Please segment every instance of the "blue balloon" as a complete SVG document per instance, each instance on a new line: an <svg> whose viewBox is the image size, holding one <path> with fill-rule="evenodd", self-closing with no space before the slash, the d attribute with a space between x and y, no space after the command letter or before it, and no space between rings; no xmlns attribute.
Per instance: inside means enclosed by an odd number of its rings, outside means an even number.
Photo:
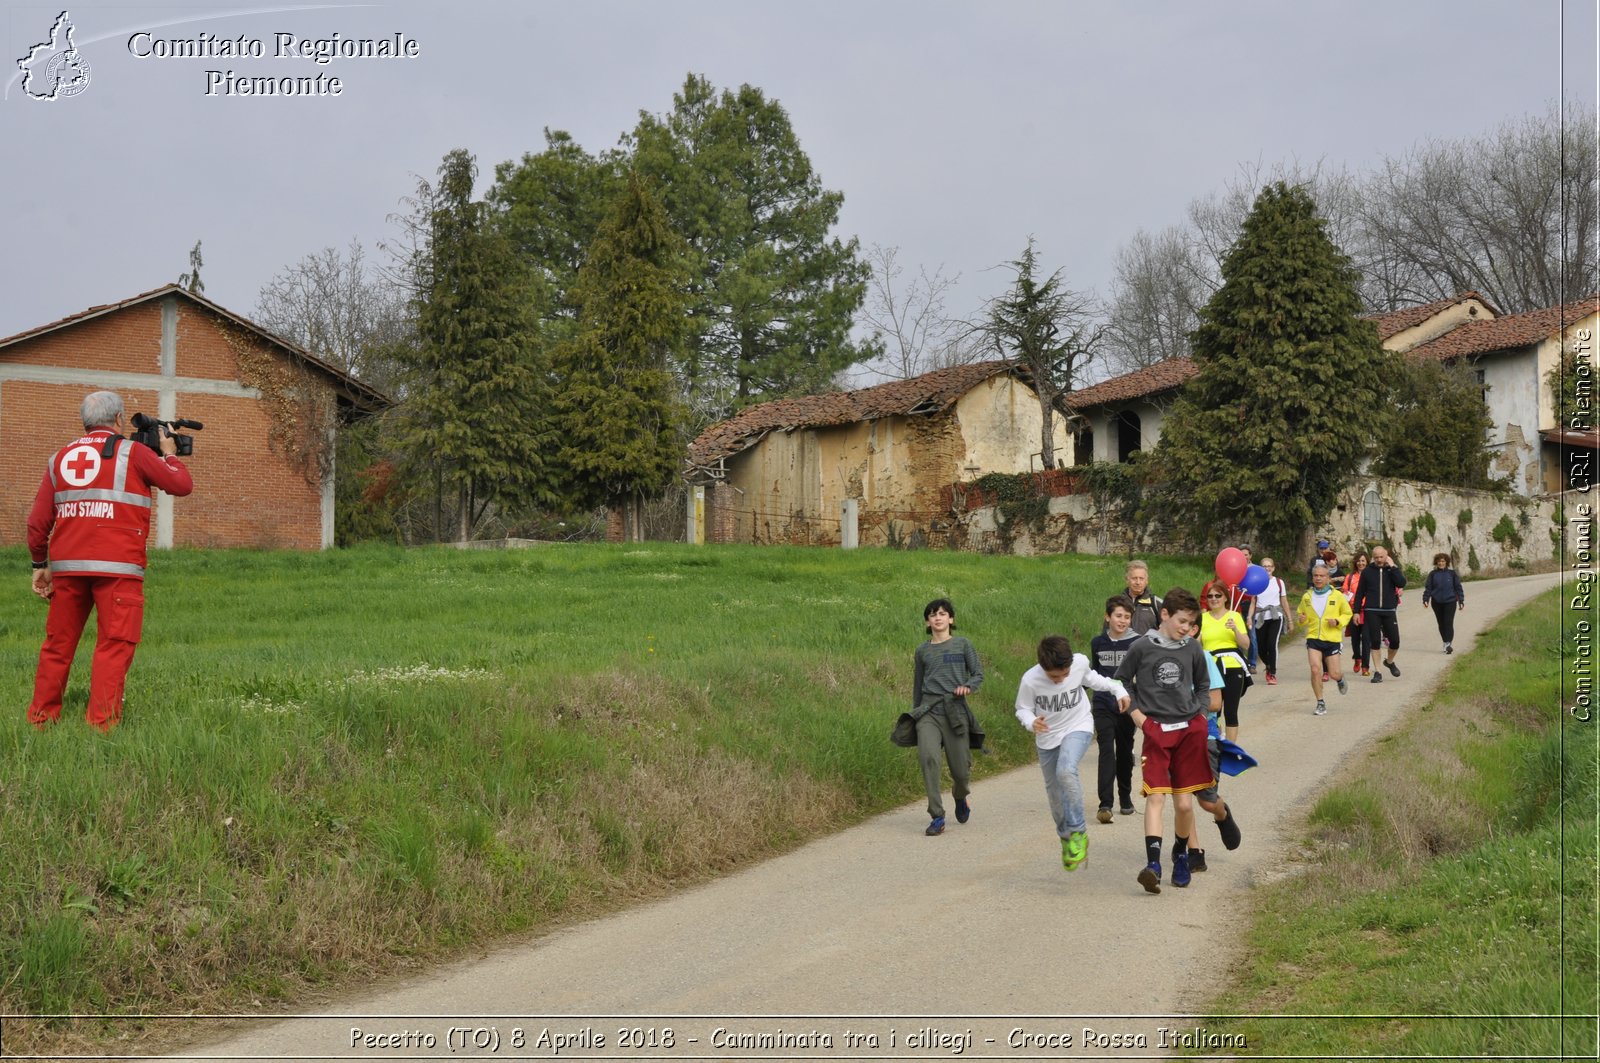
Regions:
<svg viewBox="0 0 1600 1063"><path fill-rule="evenodd" d="M1268 587L1271 581L1271 577L1267 571L1259 565L1252 564L1247 567L1244 577L1240 582L1241 589L1246 593L1252 595L1258 595Z"/></svg>

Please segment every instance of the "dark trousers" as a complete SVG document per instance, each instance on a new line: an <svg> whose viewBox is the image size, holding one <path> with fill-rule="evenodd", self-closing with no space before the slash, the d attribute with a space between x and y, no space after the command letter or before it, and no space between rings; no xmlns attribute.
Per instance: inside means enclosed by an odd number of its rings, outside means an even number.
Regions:
<svg viewBox="0 0 1600 1063"><path fill-rule="evenodd" d="M1376 653L1380 651L1386 639L1391 654L1400 648L1400 636L1396 610L1380 611L1367 610L1365 614L1365 637L1368 644L1367 649L1369 653Z"/></svg>
<svg viewBox="0 0 1600 1063"><path fill-rule="evenodd" d="M1455 600L1444 602L1435 599L1430 603L1435 616L1441 640L1445 643L1453 643L1454 625L1458 604Z"/></svg>
<svg viewBox="0 0 1600 1063"><path fill-rule="evenodd" d="M1131 807L1135 728L1130 716L1115 711L1096 708L1092 712L1098 749L1098 805L1103 808L1113 808L1113 793L1120 795L1122 807Z"/></svg>
<svg viewBox="0 0 1600 1063"><path fill-rule="evenodd" d="M1370 647L1367 642L1365 625L1353 622L1348 627L1352 648L1352 660L1364 670L1370 667Z"/></svg>
<svg viewBox="0 0 1600 1063"><path fill-rule="evenodd" d="M1242 668L1230 669L1222 668L1224 684L1222 689L1224 726L1235 728L1239 726L1239 705L1246 687L1247 671Z"/></svg>
<svg viewBox="0 0 1600 1063"><path fill-rule="evenodd" d="M1275 676L1278 665L1278 645L1281 635L1283 620L1280 616L1262 621L1257 631L1257 645L1261 662L1265 665L1267 674Z"/></svg>

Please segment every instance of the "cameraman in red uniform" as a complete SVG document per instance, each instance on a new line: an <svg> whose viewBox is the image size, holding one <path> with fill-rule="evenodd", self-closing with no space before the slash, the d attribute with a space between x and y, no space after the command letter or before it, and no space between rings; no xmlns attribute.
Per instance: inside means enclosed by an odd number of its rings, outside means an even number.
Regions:
<svg viewBox="0 0 1600 1063"><path fill-rule="evenodd" d="M98 631L86 717L90 724L106 732L121 719L125 678L142 633L143 584L154 487L176 496L188 496L194 484L186 467L173 454L176 444L168 433L160 437L161 454L123 437L124 405L118 394L102 390L86 396L80 410L86 434L56 452L50 461L26 524L34 592L50 604L28 720L39 729L58 719L73 657L91 608L98 613Z"/></svg>

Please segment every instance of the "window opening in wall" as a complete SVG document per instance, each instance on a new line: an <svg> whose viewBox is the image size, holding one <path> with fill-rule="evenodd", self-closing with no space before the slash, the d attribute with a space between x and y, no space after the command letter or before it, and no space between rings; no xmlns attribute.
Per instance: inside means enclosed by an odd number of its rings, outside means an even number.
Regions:
<svg viewBox="0 0 1600 1063"><path fill-rule="evenodd" d="M1142 439L1141 420L1138 414L1132 411L1122 411L1115 419L1118 441L1118 462L1127 462L1132 454L1142 449Z"/></svg>
<svg viewBox="0 0 1600 1063"><path fill-rule="evenodd" d="M1363 526L1363 537L1370 541L1382 540L1384 533L1383 506L1379 492L1370 488L1364 493L1362 510Z"/></svg>
<svg viewBox="0 0 1600 1063"><path fill-rule="evenodd" d="M1092 429L1086 428L1076 434L1074 438L1074 456L1076 464L1088 464L1094 460L1094 434Z"/></svg>

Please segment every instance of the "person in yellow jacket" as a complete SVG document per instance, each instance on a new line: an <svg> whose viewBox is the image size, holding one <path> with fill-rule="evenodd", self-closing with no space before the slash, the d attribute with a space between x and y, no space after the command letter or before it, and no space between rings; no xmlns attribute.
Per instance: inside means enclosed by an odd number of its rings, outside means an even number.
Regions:
<svg viewBox="0 0 1600 1063"><path fill-rule="evenodd" d="M1340 693L1347 693L1347 681L1343 678L1340 656L1345 629L1352 619L1351 606L1345 595L1332 589L1328 567L1319 560L1313 564L1311 572L1312 586L1302 597L1297 610L1297 615L1306 632L1306 644L1311 684L1316 703L1313 714L1318 716L1325 715L1327 710L1323 695L1323 674L1334 680Z"/></svg>

